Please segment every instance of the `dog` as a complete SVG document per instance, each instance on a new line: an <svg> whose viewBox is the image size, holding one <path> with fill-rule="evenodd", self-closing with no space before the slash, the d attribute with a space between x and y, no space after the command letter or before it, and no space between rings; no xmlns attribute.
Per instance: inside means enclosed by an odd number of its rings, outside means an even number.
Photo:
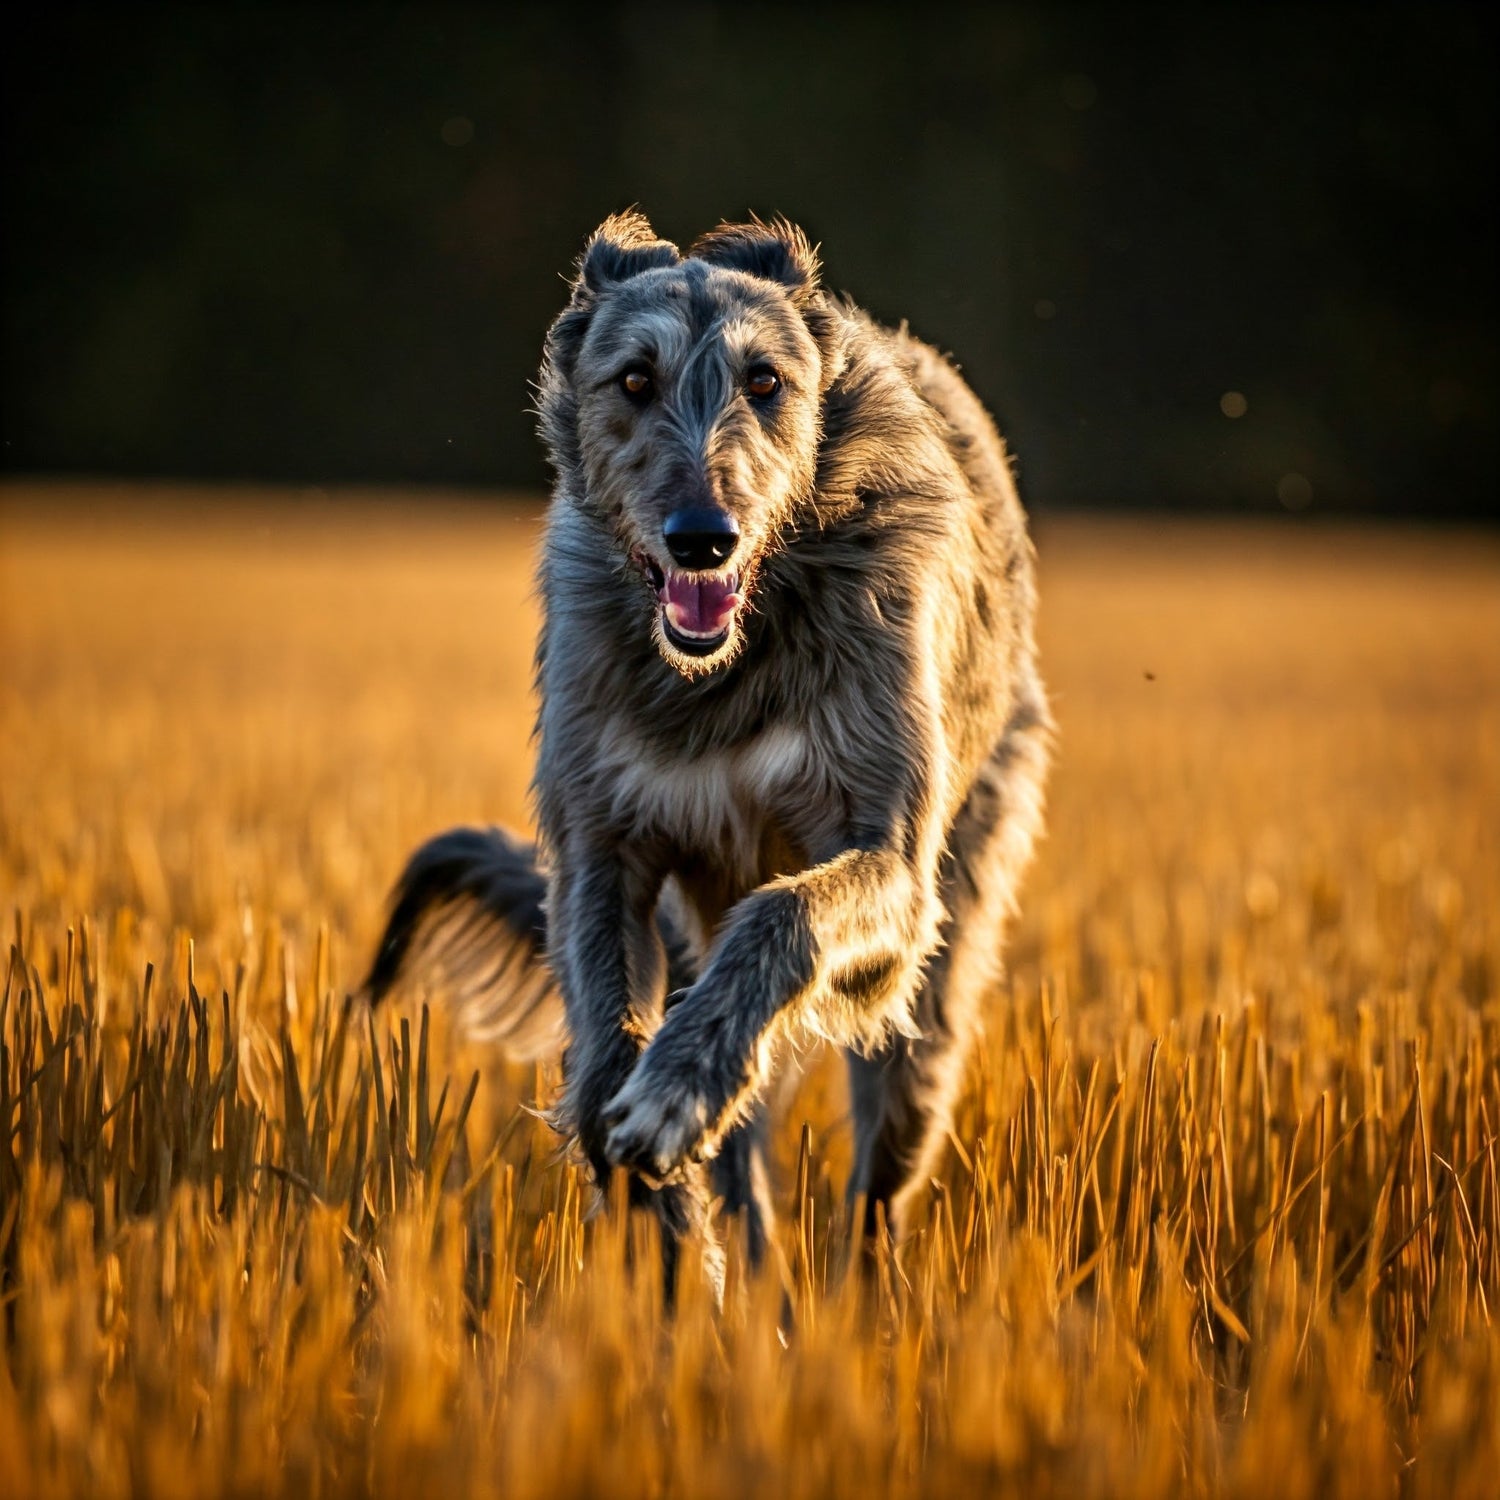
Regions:
<svg viewBox="0 0 1500 1500"><path fill-rule="evenodd" d="M538 385L539 430L555 475L539 574L544 619L536 657L538 755L533 789L540 849L499 830L455 829L420 847L401 876L366 988L376 1001L405 973L446 990L467 1030L527 1057L565 1044L558 1126L575 1137L601 1186L625 1167L633 1198L659 1214L670 1267L682 1232L708 1223L713 1200L744 1216L751 1261L764 1257L771 1233L762 1103L783 1047L819 1037L847 1050L856 1153L849 1193L871 1235L883 1220L899 1238L944 1143L967 1057L1000 972L1002 933L1041 827L1052 724L1036 654L1034 552L998 429L952 363L905 331L889 329L822 287L818 254L802 230L782 220L720 225L683 253L634 211L609 218L585 244L567 304L548 332Z"/></svg>

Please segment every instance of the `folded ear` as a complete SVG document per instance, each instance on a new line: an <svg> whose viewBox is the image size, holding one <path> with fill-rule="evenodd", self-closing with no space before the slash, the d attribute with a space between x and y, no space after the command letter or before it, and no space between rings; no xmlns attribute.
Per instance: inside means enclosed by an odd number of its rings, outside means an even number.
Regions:
<svg viewBox="0 0 1500 1500"><path fill-rule="evenodd" d="M604 291L647 270L679 263L682 258L676 246L658 237L644 214L633 208L607 218L590 237L576 263L577 269L568 305L555 320L547 336L540 385L544 401L560 399L561 388L567 386L597 300ZM543 424L544 440L550 425L544 413Z"/></svg>
<svg viewBox="0 0 1500 1500"><path fill-rule="evenodd" d="M817 251L801 228L778 216L767 223L753 216L748 224L722 224L699 239L690 250L690 256L717 266L729 268L782 285L791 293L795 302L818 291L820 267Z"/></svg>
<svg viewBox="0 0 1500 1500"><path fill-rule="evenodd" d="M605 220L589 239L578 262L579 275L574 292L584 289L596 293L650 269L677 264L682 259L676 246L658 237L644 214L633 208Z"/></svg>
<svg viewBox="0 0 1500 1500"><path fill-rule="evenodd" d="M689 257L779 284L785 289L802 316L819 347L822 358L821 389L825 393L845 368L844 321L819 284L821 268L817 251L801 228L778 216L767 223L752 215L750 223L722 224L699 239L691 248Z"/></svg>

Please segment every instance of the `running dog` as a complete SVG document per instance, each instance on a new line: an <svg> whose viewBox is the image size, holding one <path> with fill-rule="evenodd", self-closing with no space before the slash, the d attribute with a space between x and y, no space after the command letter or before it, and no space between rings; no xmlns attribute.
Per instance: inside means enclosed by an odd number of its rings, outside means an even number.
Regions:
<svg viewBox="0 0 1500 1500"><path fill-rule="evenodd" d="M535 662L540 701L535 796L540 850L497 830L453 830L422 846L404 870L366 988L376 1001L405 973L447 993L470 1031L527 1056L566 1044L559 1126L576 1138L601 1185L618 1165L661 1218L668 1251L715 1197L746 1217L751 1258L764 1254L770 1223L760 1113L782 1044L820 1037L847 1050L857 1150L850 1195L899 1234L943 1144L968 1052L1000 969L1003 927L1041 827L1051 721L1034 649L1034 555L1000 434L953 365L904 330L892 331L822 288L817 254L801 230L783 221L720 226L682 253L635 211L607 219L585 246L567 305L548 332L539 381L540 432L556 476L539 573L544 622Z"/></svg>

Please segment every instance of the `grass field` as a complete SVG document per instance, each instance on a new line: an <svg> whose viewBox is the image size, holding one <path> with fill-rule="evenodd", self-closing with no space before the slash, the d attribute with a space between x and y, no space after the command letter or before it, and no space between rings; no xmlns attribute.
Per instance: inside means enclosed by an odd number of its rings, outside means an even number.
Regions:
<svg viewBox="0 0 1500 1500"><path fill-rule="evenodd" d="M850 1150L836 1060L809 1055L778 1134L780 1264L755 1282L733 1266L722 1314L691 1275L675 1320L664 1321L644 1224L592 1208L587 1182L523 1105L557 1081L471 1050L417 1010L345 1017L393 877L417 840L457 821L525 821L535 512L435 497L311 498L12 486L0 494L0 910L13 929L0 1016L0 1490L12 1495L897 1496L922 1494L1351 1496L1494 1494L1500 1466L1500 553L1495 536L1189 523L1054 522L1041 529L1044 661L1062 727L1047 837L1010 944L1011 968L922 1229L861 1278L846 1277L841 1198Z"/></svg>

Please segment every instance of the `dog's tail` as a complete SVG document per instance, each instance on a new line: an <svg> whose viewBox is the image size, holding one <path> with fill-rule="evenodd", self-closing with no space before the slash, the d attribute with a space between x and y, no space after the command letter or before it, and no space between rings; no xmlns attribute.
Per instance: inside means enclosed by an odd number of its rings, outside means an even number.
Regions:
<svg viewBox="0 0 1500 1500"><path fill-rule="evenodd" d="M562 1000L546 957L545 875L539 867L535 847L499 829L458 828L436 836L417 849L396 884L390 915L363 992L377 1005L402 977L412 977L451 1006L461 1030L476 1040L496 1042L518 1059L559 1053L568 1036Z"/></svg>

